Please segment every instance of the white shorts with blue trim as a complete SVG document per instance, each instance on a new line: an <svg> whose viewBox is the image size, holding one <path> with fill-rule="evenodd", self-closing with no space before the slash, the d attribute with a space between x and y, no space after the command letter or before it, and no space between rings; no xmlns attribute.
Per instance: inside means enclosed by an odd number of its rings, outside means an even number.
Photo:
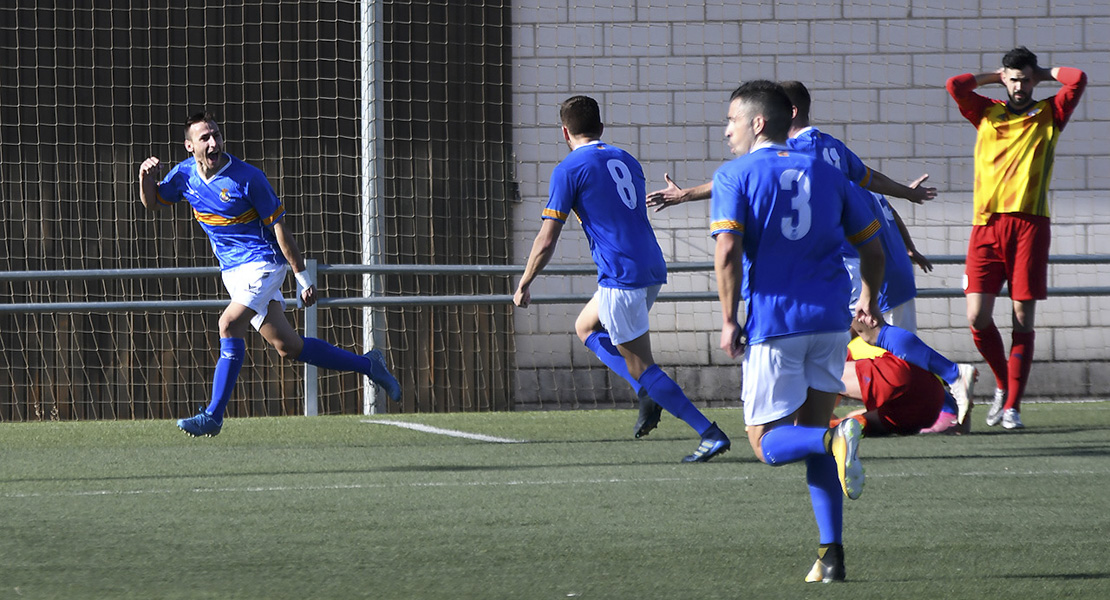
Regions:
<svg viewBox="0 0 1110 600"><path fill-rule="evenodd" d="M772 338L747 348L743 362L742 395L746 425L751 426L767 424L790 415L799 409L806 400L809 388L820 391L838 393L844 390L842 378L850 335L847 331L806 334Z"/></svg>
<svg viewBox="0 0 1110 600"><path fill-rule="evenodd" d="M221 272L222 278L232 302L246 306L256 313L250 323L256 330L260 329L267 315L270 302L278 301L284 311L285 305L281 290L289 270L289 265L264 262L253 262L230 268Z"/></svg>
<svg viewBox="0 0 1110 600"><path fill-rule="evenodd" d="M634 289L621 289L600 287L594 295L598 300L599 319L608 333L613 344L621 344L635 340L649 331L649 312L661 288L661 284L644 288Z"/></svg>

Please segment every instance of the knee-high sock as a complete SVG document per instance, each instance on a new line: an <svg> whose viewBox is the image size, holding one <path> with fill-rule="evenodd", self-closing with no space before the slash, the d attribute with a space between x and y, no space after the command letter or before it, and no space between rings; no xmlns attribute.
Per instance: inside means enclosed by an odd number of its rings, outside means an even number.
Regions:
<svg viewBox="0 0 1110 600"><path fill-rule="evenodd" d="M954 384L959 378L959 372L958 365L944 357L926 344L912 332L890 325L885 325L878 334L877 345L909 363L917 366L939 376L950 384Z"/></svg>
<svg viewBox="0 0 1110 600"><path fill-rule="evenodd" d="M993 321L988 327L981 330L972 329L973 339L977 348L992 371L996 379L996 388L1008 390L1008 362L1004 344L1000 333Z"/></svg>
<svg viewBox="0 0 1110 600"><path fill-rule="evenodd" d="M796 462L813 455L822 455L827 454L827 440L828 428L796 425L783 425L771 429L763 435L760 442L765 462L770 465L775 466Z"/></svg>
<svg viewBox="0 0 1110 600"><path fill-rule="evenodd" d="M305 337L303 348L296 360L331 370L357 372L370 377L374 382L386 381L389 374L380 372L381 366L365 357L337 347L325 341L315 338Z"/></svg>
<svg viewBox="0 0 1110 600"><path fill-rule="evenodd" d="M656 365L652 365L639 377L639 383L656 403L675 416L688 424L701 436L712 424L692 403L677 384Z"/></svg>
<svg viewBox="0 0 1110 600"><path fill-rule="evenodd" d="M213 380L211 400L205 411L217 420L222 420L226 409L227 404L233 391L244 360L245 352L245 340L241 338L220 338L220 356L216 364Z"/></svg>
<svg viewBox="0 0 1110 600"><path fill-rule="evenodd" d="M637 394L641 391L641 384L631 376L624 358L613 344L607 331L593 332L585 341L586 347L590 350L612 371L630 383Z"/></svg>
<svg viewBox="0 0 1110 600"><path fill-rule="evenodd" d="M1013 331L1012 336L1012 343L1008 366L1009 379L1007 388L1008 392L1005 408L1011 408L1020 410L1020 404L1028 379L1029 372L1033 361L1035 331L1023 332Z"/></svg>
<svg viewBox="0 0 1110 600"><path fill-rule="evenodd" d="M843 517L843 506L844 498L834 456L827 454L811 454L806 459L806 478L810 493L813 511L818 527L821 544L842 543Z"/></svg>

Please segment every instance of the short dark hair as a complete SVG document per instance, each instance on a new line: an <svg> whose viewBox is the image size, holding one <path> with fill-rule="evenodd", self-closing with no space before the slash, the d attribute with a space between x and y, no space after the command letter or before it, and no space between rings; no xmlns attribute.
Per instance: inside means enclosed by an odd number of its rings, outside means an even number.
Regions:
<svg viewBox="0 0 1110 600"><path fill-rule="evenodd" d="M768 80L755 80L744 83L731 94L730 102L738 99L753 106L756 113L764 117L766 123L764 132L767 137L776 140L783 140L787 138L793 116L793 104L781 85Z"/></svg>
<svg viewBox="0 0 1110 600"><path fill-rule="evenodd" d="M594 99L587 96L579 95L568 98L560 106L560 118L562 125L566 127L571 135L585 135L593 137L600 137L603 129L598 103Z"/></svg>
<svg viewBox="0 0 1110 600"><path fill-rule="evenodd" d="M1024 46L1020 46L1011 50L1005 54L1002 60L1003 67L1011 69L1022 70L1029 67L1035 70L1038 69L1037 55Z"/></svg>
<svg viewBox="0 0 1110 600"><path fill-rule="evenodd" d="M190 135L190 130L193 125L197 123L206 122L216 124L218 127L218 123L214 114L207 111L203 111L192 114L184 125L184 129L185 139L189 139Z"/></svg>
<svg viewBox="0 0 1110 600"><path fill-rule="evenodd" d="M781 81L781 85L797 112L799 118L808 121L810 112L811 102L811 97L809 91L801 81Z"/></svg>

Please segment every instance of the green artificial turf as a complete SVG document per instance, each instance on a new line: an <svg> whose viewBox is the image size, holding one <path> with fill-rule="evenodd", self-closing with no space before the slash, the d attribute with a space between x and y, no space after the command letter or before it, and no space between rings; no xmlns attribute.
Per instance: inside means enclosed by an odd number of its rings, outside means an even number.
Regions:
<svg viewBox="0 0 1110 600"><path fill-rule="evenodd" d="M805 585L803 578L816 556L817 536L801 464L771 468L754 460L737 410L707 411L735 441L732 451L704 465L678 462L698 445L693 431L670 416L645 440L631 440L633 411L595 411L229 419L218 438L189 439L167 421L0 424L0 598L243 598L508 599L923 598L1109 598L1110 589L1110 403L1026 405L1024 432L987 429L977 414L972 435L866 439L860 451L868 479L862 499L845 503L845 541L849 582ZM374 417L526 442L492 443L363 422Z"/></svg>

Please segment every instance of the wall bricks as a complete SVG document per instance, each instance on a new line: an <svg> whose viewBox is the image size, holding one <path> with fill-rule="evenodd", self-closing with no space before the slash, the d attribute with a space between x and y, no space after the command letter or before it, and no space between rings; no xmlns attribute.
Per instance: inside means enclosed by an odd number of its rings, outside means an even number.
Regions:
<svg viewBox="0 0 1110 600"><path fill-rule="evenodd" d="M959 114L943 86L953 74L996 70L1005 51L1019 43L1030 47L1046 66L1076 66L1088 72L1089 88L1059 142L1051 192L1054 254L1110 254L1110 95L1110 4L1104 1L992 0L837 1L779 0L766 2L637 0L626 7L588 2L528 0L514 3L514 143L521 198L515 262L523 264L537 230L551 170L567 153L558 133L557 103L574 93L588 93L601 101L607 140L634 153L644 166L648 191L662 187L665 171L683 187L703 183L729 155L723 139L728 94L741 82L753 79L800 79L812 88L814 124L843 140L871 166L904 183L926 171L941 196L924 207L893 199L923 254L964 256L972 213L974 127ZM545 390L527 406L626 406L632 399L630 388L606 372L573 335L573 321L581 305L535 307L516 313L517 354L523 398L539 385ZM1037 358L1028 391L1029 396L1104 397L1110 383L1110 300L1106 296L1051 297L1038 306ZM715 301L657 303L651 320L657 358L700 405L738 405L741 368L718 349L719 307ZM977 364L982 374L980 393L987 395L991 377L970 339L962 296L916 300L921 337L952 358ZM708 201L650 213L661 246L671 263L712 261L713 241L708 235ZM1049 286L1110 285L1108 265L1052 265ZM588 244L576 220L569 220L559 244L555 263L589 263ZM592 293L595 278L546 275L534 287L534 293ZM963 265L937 265L932 273L917 272L919 289L960 289ZM713 273L674 274L662 292L715 292ZM1009 340L1010 302L1000 296L994 318ZM1059 85L1048 81L1037 88L1038 98L1055 93ZM1005 98L1001 85L980 90L992 98Z"/></svg>

